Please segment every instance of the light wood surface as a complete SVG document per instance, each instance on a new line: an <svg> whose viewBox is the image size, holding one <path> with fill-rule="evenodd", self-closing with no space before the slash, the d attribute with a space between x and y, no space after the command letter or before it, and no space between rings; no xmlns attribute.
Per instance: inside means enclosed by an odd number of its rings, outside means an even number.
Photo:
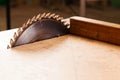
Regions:
<svg viewBox="0 0 120 80"><path fill-rule="evenodd" d="M77 17L72 17L70 21L70 27L71 25L70 29L70 33L77 35L82 36L89 38L95 39L111 43L115 44L120 45L120 35L119 37L120 31L120 24L118 24L107 22L102 21L98 20L91 19L82 17L79 17L75 16Z"/></svg>
<svg viewBox="0 0 120 80"><path fill-rule="evenodd" d="M120 46L116 46L111 44L105 43L98 41L88 39L73 35L67 35L60 37L42 41L37 42L17 47L10 49L6 49L9 39L13 34L16 29L12 30L0 32L0 80L120 80Z"/></svg>

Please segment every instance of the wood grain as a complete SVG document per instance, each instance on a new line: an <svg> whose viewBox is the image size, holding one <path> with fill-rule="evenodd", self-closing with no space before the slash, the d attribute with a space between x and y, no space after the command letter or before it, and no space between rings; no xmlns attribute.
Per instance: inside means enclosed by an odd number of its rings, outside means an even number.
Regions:
<svg viewBox="0 0 120 80"><path fill-rule="evenodd" d="M91 19L80 17L72 17L70 20L70 27L71 25L70 29L70 33L72 34L76 34L77 35L86 37L94 39L103 41L115 44L120 45L120 35L119 37L120 31L120 25L118 24L111 23L97 20Z"/></svg>
<svg viewBox="0 0 120 80"><path fill-rule="evenodd" d="M110 44L85 38L73 35L67 35L56 38L46 40L33 43L21 46L16 47L11 49L6 49L9 40L13 35L13 33L17 30L15 29L13 30L12 30L0 32L0 80L120 80L120 46L117 46Z"/></svg>

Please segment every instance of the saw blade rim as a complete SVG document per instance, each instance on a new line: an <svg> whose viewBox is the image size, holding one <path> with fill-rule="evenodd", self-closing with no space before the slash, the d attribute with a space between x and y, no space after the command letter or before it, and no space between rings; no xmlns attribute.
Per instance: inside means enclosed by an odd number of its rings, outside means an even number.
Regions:
<svg viewBox="0 0 120 80"><path fill-rule="evenodd" d="M7 49L14 47L14 45L19 38L22 34L22 32L23 34L25 30L29 28L29 27L35 23L36 23L41 20L44 19L53 19L60 22L61 23L67 28L69 29L69 25L70 26L64 19L64 18L59 15L57 15L54 13L41 13L43 14L38 14L38 15L33 17L32 19L28 19L28 21L21 26L23 27L18 28L18 29L14 34L12 38L11 38L9 43L7 47Z"/></svg>

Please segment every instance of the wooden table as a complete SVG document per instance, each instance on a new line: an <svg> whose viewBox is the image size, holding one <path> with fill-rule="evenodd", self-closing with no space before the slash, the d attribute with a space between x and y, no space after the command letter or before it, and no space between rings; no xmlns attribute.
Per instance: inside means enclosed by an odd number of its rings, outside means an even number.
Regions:
<svg viewBox="0 0 120 80"><path fill-rule="evenodd" d="M113 45L111 44L98 41L85 38L79 36L71 35L67 35L56 38L46 40L33 43L17 47L10 49L6 49L8 42L10 38L13 34L16 29L0 32L0 80L120 80L120 46Z"/></svg>

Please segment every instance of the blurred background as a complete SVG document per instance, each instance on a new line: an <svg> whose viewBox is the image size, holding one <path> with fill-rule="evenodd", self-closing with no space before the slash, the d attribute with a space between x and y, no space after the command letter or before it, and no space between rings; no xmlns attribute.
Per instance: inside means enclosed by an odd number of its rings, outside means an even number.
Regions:
<svg viewBox="0 0 120 80"><path fill-rule="evenodd" d="M21 27L23 23L24 23L30 18L31 18L36 15L40 13L47 12L57 13L58 14L64 17L64 18L68 18L72 16L81 16L94 19L106 21L120 24L120 0L0 0L0 31L1 31L12 28L16 28ZM7 23L8 20L8 25Z"/></svg>

